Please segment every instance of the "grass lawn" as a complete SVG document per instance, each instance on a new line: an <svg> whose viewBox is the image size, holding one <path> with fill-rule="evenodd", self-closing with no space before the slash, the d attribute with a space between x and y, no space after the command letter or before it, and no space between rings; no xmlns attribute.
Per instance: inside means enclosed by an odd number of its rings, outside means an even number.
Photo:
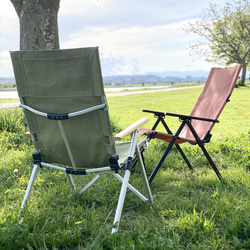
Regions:
<svg viewBox="0 0 250 250"><path fill-rule="evenodd" d="M24 126L24 120L21 110L17 109L0 111L0 150L0 249L185 249L250 249L250 173L250 111L249 106L250 87L241 87L235 89L231 98L220 118L220 123L215 125L211 142L206 146L222 175L224 180L219 181L198 148L188 144L181 146L195 167L193 172L188 169L178 152L174 149L166 160L151 186L154 202L151 206L144 203L128 191L126 198L118 234L110 235L111 229L120 188L120 184L111 176L105 176L83 195L79 196L71 191L64 174L46 169L40 171L35 182L31 198L26 209L19 213L21 203L32 169L32 162L31 155L33 148L29 140L23 138ZM141 109L149 109L167 112L189 114L201 91L199 87L198 89L108 98L111 118L115 131L123 128L142 117L150 117L150 122L144 126L151 128L155 119L151 114L141 112ZM166 145L159 141L151 141L150 146L145 153L146 166L149 172L156 164ZM132 183L139 188L143 187L137 167L133 172L131 178ZM173 131L178 127L179 123L178 119L172 118L165 118ZM22 225L18 223L23 215L24 219ZM77 182L83 182L79 178Z"/></svg>
<svg viewBox="0 0 250 250"><path fill-rule="evenodd" d="M150 121L145 127L151 127L155 121L153 115L141 112L142 109L146 109L167 112L183 114L189 114L194 106L203 88L198 88L196 89L192 89L169 92L144 94L133 96L113 97L108 99L111 118L115 120L118 125L122 127L126 127L131 123L142 117L149 117ZM226 106L219 119L220 123L215 125L215 127L212 133L215 137L233 136L245 131L249 131L250 117L249 99L250 87L242 87L235 89L230 99L230 101ZM166 117L168 123L174 132L178 127L180 123L177 118Z"/></svg>

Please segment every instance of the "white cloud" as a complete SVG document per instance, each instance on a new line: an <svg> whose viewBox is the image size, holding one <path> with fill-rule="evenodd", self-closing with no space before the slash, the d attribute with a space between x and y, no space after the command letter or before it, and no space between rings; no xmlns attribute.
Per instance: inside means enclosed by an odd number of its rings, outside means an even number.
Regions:
<svg viewBox="0 0 250 250"><path fill-rule="evenodd" d="M185 35L185 32L179 29L183 25L184 21L181 22L164 25L145 27L136 27L115 29L111 28L104 28L100 27L84 29L78 33L72 34L66 41L61 43L61 48L99 46L100 50L104 58L109 58L109 61L116 62L119 66L120 69L123 62L123 70L121 70L117 70L116 74L124 74L127 68L127 75L138 69L138 73L143 73L147 71L158 71L182 69L186 65L193 62L186 49L187 42L191 41L197 37ZM114 69L118 69L117 68L114 63ZM103 74L107 74L106 70ZM102 62L104 64L103 59Z"/></svg>
<svg viewBox="0 0 250 250"><path fill-rule="evenodd" d="M0 53L0 76L5 77L13 76L13 73L12 66L10 58L9 51L4 51Z"/></svg>
<svg viewBox="0 0 250 250"><path fill-rule="evenodd" d="M132 60L122 57L123 56L117 57L112 57L114 56L100 54L101 63L102 69L102 73L104 76L121 75L127 75L127 74L131 75L135 75L139 73L140 72L138 60Z"/></svg>
<svg viewBox="0 0 250 250"><path fill-rule="evenodd" d="M18 45L19 33L19 24L17 15L13 6L10 1L11 0L1 0L0 5L1 12L0 19L0 51L8 49L8 47L13 45L16 46Z"/></svg>
<svg viewBox="0 0 250 250"><path fill-rule="evenodd" d="M99 24L104 26L111 25L118 27L123 27L137 25L145 26L152 25L156 25L164 22L167 23L177 20L184 20L200 14L201 9L208 5L208 1L192 0L188 1L184 0L177 0L173 1L159 0L154 1L150 0L90 0L86 1L78 0L73 0L69 1L61 1L61 5L59 15L59 19L68 16L72 17L70 21L74 22L74 17L78 20L78 16L81 16L81 19L87 21L91 20L91 23L95 25ZM221 0L221 4L227 0ZM75 16L72 16L73 12ZM84 26L87 23L83 23Z"/></svg>
<svg viewBox="0 0 250 250"><path fill-rule="evenodd" d="M198 18L201 10L208 6L207 1L193 0L177 0L173 1L159 0L154 1L150 0L82 0L61 0L61 6L59 10L59 32L61 48L68 48L94 46L99 46L100 50L103 70L104 74L126 74L143 73L147 71L185 70L191 66L195 69L209 69L210 65L202 60L193 62L186 49L187 45L191 43L196 37L186 35L180 28L186 21L194 18ZM11 74L11 66L8 53L6 51L19 49L19 28L18 19L14 8L9 0L0 0L0 8L2 12L0 16L0 66L0 76ZM228 0L221 0L220 3L224 3Z"/></svg>

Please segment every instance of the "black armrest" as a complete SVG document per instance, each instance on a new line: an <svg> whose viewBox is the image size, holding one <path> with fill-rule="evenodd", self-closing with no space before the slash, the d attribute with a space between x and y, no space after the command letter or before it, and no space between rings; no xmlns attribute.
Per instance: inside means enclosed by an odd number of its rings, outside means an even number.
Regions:
<svg viewBox="0 0 250 250"><path fill-rule="evenodd" d="M145 112L152 113L156 116L165 116L165 113L163 112L154 111L150 110L146 110L142 109L142 112Z"/></svg>
<svg viewBox="0 0 250 250"><path fill-rule="evenodd" d="M162 112L147 110L141 110L144 112L152 113L156 116L167 116L165 115L170 116L179 117L181 120L190 119L190 120L193 119L205 121L217 123L219 123L219 120L206 118L202 117L198 117L186 115L171 113L166 112Z"/></svg>
<svg viewBox="0 0 250 250"><path fill-rule="evenodd" d="M193 119L205 121L219 123L219 120L206 118L202 117L198 117L194 116L184 115L172 113L167 113L166 111L165 115L178 117L182 120L189 119Z"/></svg>

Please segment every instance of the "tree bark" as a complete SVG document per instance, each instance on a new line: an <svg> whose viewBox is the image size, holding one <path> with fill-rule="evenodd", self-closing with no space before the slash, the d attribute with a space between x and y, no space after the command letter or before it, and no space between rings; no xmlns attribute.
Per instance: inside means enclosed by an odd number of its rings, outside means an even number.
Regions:
<svg viewBox="0 0 250 250"><path fill-rule="evenodd" d="M242 71L241 82L241 86L245 86L246 85L245 82L247 67L247 66L245 62L243 62L242 65Z"/></svg>
<svg viewBox="0 0 250 250"><path fill-rule="evenodd" d="M60 48L59 44L58 23L58 15L60 0L10 0L14 6L16 11L19 18L20 28L20 50L51 50Z"/></svg>

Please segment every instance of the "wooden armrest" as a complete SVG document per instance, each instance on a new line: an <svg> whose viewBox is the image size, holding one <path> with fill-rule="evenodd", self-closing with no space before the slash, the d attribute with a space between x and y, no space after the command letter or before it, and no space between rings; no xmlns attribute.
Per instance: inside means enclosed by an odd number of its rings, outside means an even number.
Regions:
<svg viewBox="0 0 250 250"><path fill-rule="evenodd" d="M115 141L119 141L121 140L130 134L143 125L149 121L149 118L141 118L141 119L137 121L122 131L117 134L113 137Z"/></svg>
<svg viewBox="0 0 250 250"><path fill-rule="evenodd" d="M24 133L24 137L31 137L31 135L29 131Z"/></svg>

